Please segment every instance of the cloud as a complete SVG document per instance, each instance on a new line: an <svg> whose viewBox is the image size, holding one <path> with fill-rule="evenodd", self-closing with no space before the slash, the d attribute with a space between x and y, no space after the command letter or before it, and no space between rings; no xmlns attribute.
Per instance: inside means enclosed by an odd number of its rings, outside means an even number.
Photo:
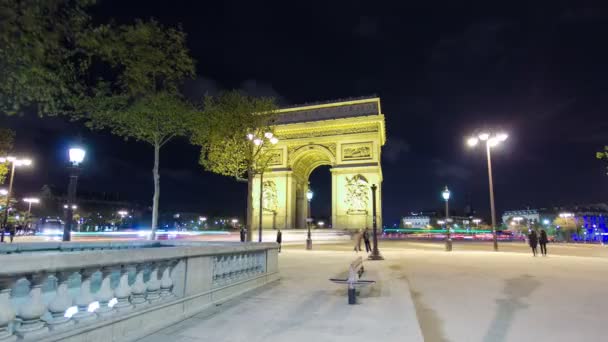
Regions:
<svg viewBox="0 0 608 342"><path fill-rule="evenodd" d="M373 38L377 37L379 33L378 20L374 18L367 16L361 16L358 23L354 29L354 33L359 36L365 38Z"/></svg>
<svg viewBox="0 0 608 342"><path fill-rule="evenodd" d="M262 82L252 79L243 81L241 84L240 89L244 93L250 96L257 97L270 97L275 98L278 103L282 104L286 103L285 99L268 83Z"/></svg>
<svg viewBox="0 0 608 342"><path fill-rule="evenodd" d="M217 95L220 91L220 87L217 82L211 79L206 78L202 77L198 77L197 79L191 80L186 81L183 88L184 95L189 99L193 101L199 101L205 96L209 95L210 96Z"/></svg>
<svg viewBox="0 0 608 342"><path fill-rule="evenodd" d="M453 164L440 159L433 159L432 162L436 176L443 178L454 178L459 180L463 180L468 179L471 175L471 171L467 168L457 164Z"/></svg>
<svg viewBox="0 0 608 342"><path fill-rule="evenodd" d="M386 161L390 163L394 163L401 159L402 155L409 153L412 147L404 140L400 138L392 138L388 140L383 152L383 155Z"/></svg>

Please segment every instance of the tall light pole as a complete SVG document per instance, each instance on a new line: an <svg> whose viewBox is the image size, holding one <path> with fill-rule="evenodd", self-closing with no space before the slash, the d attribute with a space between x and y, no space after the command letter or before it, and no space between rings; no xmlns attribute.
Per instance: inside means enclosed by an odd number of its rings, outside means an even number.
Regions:
<svg viewBox="0 0 608 342"><path fill-rule="evenodd" d="M263 147L269 143L273 145L277 144L280 140L274 136L272 132L265 132L263 137L259 137L252 133L247 134L247 138L253 143L253 151L252 155L254 159L257 156L261 153ZM258 242L262 242L262 233L263 211L263 178L264 170L270 160L266 160L264 165L256 165L259 167L260 181L259 209ZM248 237L252 233L248 231ZM252 226L250 222L247 223Z"/></svg>
<svg viewBox="0 0 608 342"><path fill-rule="evenodd" d="M70 173L70 178L68 188L68 196L67 203L64 207L66 210L66 218L63 235L63 241L71 241L71 233L73 217L73 213L76 206L75 202L76 196L78 176L81 170L80 165L83 162L86 152L83 148L77 147L73 147L69 149Z"/></svg>
<svg viewBox="0 0 608 342"><path fill-rule="evenodd" d="M41 201L37 198L24 198L23 201L27 203L28 203L28 218L31 212L31 207L33 203L36 204L37 204Z"/></svg>
<svg viewBox="0 0 608 342"><path fill-rule="evenodd" d="M10 206L10 199L12 194L12 190L15 173L15 168L23 166L30 166L33 162L29 159L20 159L13 156L9 156L5 157L0 157L0 163L11 163L11 172L8 191L6 195L6 202L3 220L1 229L0 238L0 242L4 242L4 237L8 221L8 217Z"/></svg>
<svg viewBox="0 0 608 342"><path fill-rule="evenodd" d="M312 249L311 228L312 219L311 212L311 202L313 198L314 194L312 190L308 189L306 195L308 202L308 210L307 225L308 229L307 234L306 247L307 251Z"/></svg>
<svg viewBox="0 0 608 342"><path fill-rule="evenodd" d="M446 231L445 246L445 250L448 251L452 251L452 245L451 234L449 226L448 227L449 211L448 203L450 196L450 192L447 186L446 186L442 193L442 196L445 202L445 223L446 221L445 227Z"/></svg>
<svg viewBox="0 0 608 342"><path fill-rule="evenodd" d="M37 198L24 198L23 201L27 203L28 203L28 210L26 220L26 225L28 229L29 229L31 217L31 209L32 203L37 204L41 201Z"/></svg>
<svg viewBox="0 0 608 342"><path fill-rule="evenodd" d="M490 202L492 223L493 243L494 250L498 251L496 228L496 219L494 199L493 178L492 174L491 153L491 149L499 145L500 143L505 141L509 136L505 133L500 133L494 134L483 132L475 136L468 138L467 143L470 147L475 147L480 141L485 142L489 183Z"/></svg>
<svg viewBox="0 0 608 342"><path fill-rule="evenodd" d="M372 217L373 239L373 243L372 252L368 258L368 259L373 260L385 260L380 254L378 247L377 232L377 215L376 196L377 186L373 183L371 187L372 197Z"/></svg>

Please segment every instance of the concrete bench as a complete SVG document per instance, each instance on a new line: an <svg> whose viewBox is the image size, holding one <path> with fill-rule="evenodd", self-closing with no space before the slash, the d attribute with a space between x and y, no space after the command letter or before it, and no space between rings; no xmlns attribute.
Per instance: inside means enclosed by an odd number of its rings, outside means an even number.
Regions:
<svg viewBox="0 0 608 342"><path fill-rule="evenodd" d="M365 286L376 283L372 280L362 280L360 279L365 270L363 264L362 257L359 256L349 264L348 277L349 278L345 279L330 278L330 281L340 284L344 284L348 285L348 304L356 304L356 291L355 286Z"/></svg>

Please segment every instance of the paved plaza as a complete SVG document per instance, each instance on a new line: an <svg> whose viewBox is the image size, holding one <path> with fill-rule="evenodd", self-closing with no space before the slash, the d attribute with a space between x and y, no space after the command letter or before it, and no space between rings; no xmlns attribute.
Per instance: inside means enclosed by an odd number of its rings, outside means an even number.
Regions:
<svg viewBox="0 0 608 342"><path fill-rule="evenodd" d="M608 306L605 290L608 286L608 258L601 257L606 249L602 246L563 246L551 245L549 250L560 254L533 258L520 244L502 245L504 252L489 252L490 244L455 244L455 252L445 253L439 243L387 241L381 246L385 261L365 262L366 271L365 278L379 281L372 287L361 291L358 305L347 306L346 289L329 282L328 277L345 276L346 266L355 256L349 243L316 245L314 251L305 251L301 245L286 246L280 256L281 281L218 307L213 311L193 317L179 324L142 339L146 341L328 341L344 340L355 341L603 341L604 312Z"/></svg>

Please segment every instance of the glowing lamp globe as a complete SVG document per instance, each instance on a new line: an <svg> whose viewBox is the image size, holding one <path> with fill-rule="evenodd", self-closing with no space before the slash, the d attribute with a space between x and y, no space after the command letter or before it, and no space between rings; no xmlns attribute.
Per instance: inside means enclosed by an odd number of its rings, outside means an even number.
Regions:
<svg viewBox="0 0 608 342"><path fill-rule="evenodd" d="M74 165L79 165L84 159L86 152L84 149L76 147L69 149L69 158L70 162Z"/></svg>
<svg viewBox="0 0 608 342"><path fill-rule="evenodd" d="M443 190L442 195L442 196L444 200L448 201L450 197L450 192L447 187L446 185L444 192Z"/></svg>
<svg viewBox="0 0 608 342"><path fill-rule="evenodd" d="M309 190L308 190L306 194L306 196L309 202L310 201L311 201L314 195L313 191Z"/></svg>

